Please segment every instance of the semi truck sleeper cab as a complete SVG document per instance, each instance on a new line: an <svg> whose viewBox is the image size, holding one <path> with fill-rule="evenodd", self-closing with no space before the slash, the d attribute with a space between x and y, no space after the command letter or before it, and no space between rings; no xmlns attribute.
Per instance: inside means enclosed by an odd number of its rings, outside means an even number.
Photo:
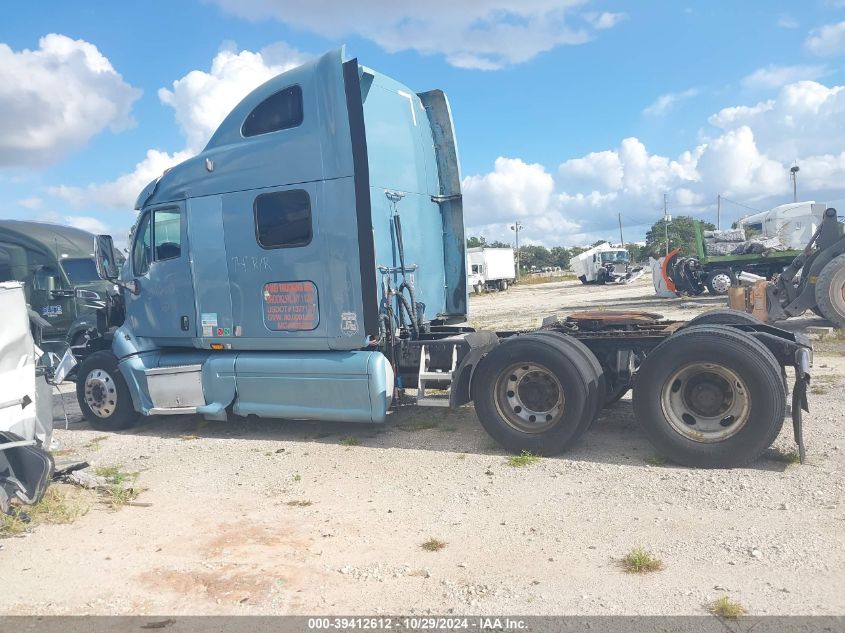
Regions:
<svg viewBox="0 0 845 633"><path fill-rule="evenodd" d="M384 423L399 389L416 389L419 405L456 407L474 401L480 421L495 439L511 450L558 454L578 439L605 404L634 386L634 405L653 442L672 459L696 465L733 465L756 457L774 440L786 414L782 366L797 367L796 392L804 404L810 349L799 337L761 324L727 318L729 324L671 323L638 313L582 315L550 320L537 332L476 332L467 326L466 256L458 152L449 103L440 90L419 93L334 51L274 78L252 92L227 116L201 153L168 171L140 192L128 261L118 270L109 236L98 236L95 250L99 273L121 286L126 318L112 336L93 336L76 385L82 411L95 428L129 428L140 415L200 414L221 421L231 414L294 419Z"/></svg>

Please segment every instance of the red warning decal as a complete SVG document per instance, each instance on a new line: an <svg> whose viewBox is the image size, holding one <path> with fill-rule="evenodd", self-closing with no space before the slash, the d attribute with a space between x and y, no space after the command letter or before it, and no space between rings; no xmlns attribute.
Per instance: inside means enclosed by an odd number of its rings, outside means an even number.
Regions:
<svg viewBox="0 0 845 633"><path fill-rule="evenodd" d="M295 282L272 282L265 285L263 292L264 320L267 327L271 330L279 331L300 330L313 330L319 325L318 299L316 286L311 281L297 281Z"/></svg>

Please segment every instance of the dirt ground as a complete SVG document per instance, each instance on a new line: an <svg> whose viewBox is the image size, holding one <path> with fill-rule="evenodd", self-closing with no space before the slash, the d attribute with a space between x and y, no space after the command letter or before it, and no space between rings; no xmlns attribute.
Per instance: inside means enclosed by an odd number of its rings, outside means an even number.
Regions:
<svg viewBox="0 0 845 633"><path fill-rule="evenodd" d="M155 418L121 434L93 431L82 419L69 389L64 397L70 419L66 431L59 395L55 406L59 464L87 459L94 467L116 466L139 475L141 505L112 510L92 496L82 497L88 512L68 525L40 525L22 536L0 540L0 614L476 614L703 614L712 600L727 594L753 614L844 614L845 602L845 452L842 348L834 343L816 355L810 414L805 428L810 464L789 464L793 443L787 424L772 451L745 469L693 470L661 463L637 426L628 397L604 411L599 421L570 453L516 468L482 430L471 407L455 412L404 407L383 426L275 421L205 422L197 418ZM629 287L582 287L577 281L522 287L471 299L471 321L475 326L505 328L535 327L543 316L580 309L640 308L686 319L723 300L656 300L647 278ZM638 545L662 560L663 570L644 575L624 573L619 560ZM431 538L446 545L437 552L420 546ZM796 328L824 323L809 318L789 324Z"/></svg>

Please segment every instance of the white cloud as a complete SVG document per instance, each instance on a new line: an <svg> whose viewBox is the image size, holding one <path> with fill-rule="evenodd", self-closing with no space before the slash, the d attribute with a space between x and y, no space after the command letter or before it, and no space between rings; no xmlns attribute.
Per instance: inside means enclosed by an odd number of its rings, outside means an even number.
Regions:
<svg viewBox="0 0 845 633"><path fill-rule="evenodd" d="M136 164L134 170L123 174L113 181L78 187L64 185L51 188L49 193L70 203L73 207L98 206L113 209L132 209L137 196L150 181L162 175L163 171L197 154L232 108L252 90L272 77L298 65L307 59L307 55L293 49L282 41L257 52L235 50L230 47L220 50L212 61L209 71L195 70L174 81L170 89L160 88L159 97L163 103L173 108L175 117L185 137L186 146L183 150L171 153L157 149L148 150L144 159Z"/></svg>
<svg viewBox="0 0 845 633"><path fill-rule="evenodd" d="M30 197L18 200L17 199L17 204L25 208L32 210L37 210L42 208L43 204L43 199L39 197Z"/></svg>
<svg viewBox="0 0 845 633"><path fill-rule="evenodd" d="M146 157L136 165L134 170L120 176L114 181L102 183L93 183L83 187L76 187L63 185L49 188L49 194L63 199L76 208L87 206L98 206L114 209L133 210L136 198L149 182L158 177L167 169L191 157L192 153L183 151L172 154L158 150L152 149L147 151Z"/></svg>
<svg viewBox="0 0 845 633"><path fill-rule="evenodd" d="M748 89L766 89L781 88L788 84L803 80L815 80L821 78L828 72L826 67L822 65L789 65L785 66L769 65L758 69L742 79L742 86Z"/></svg>
<svg viewBox="0 0 845 633"><path fill-rule="evenodd" d="M805 47L812 53L819 56L833 56L845 53L845 20L839 23L824 25L819 29L812 32L805 42Z"/></svg>
<svg viewBox="0 0 845 633"><path fill-rule="evenodd" d="M777 25L782 28L789 29L793 29L797 28L801 25L795 18L790 15L786 14L781 14L778 18Z"/></svg>
<svg viewBox="0 0 845 633"><path fill-rule="evenodd" d="M107 234L109 231L108 227L102 222L96 218L87 216L63 216L64 224L96 234Z"/></svg>
<svg viewBox="0 0 845 633"><path fill-rule="evenodd" d="M603 12L599 14L585 14L584 16L591 25L598 30L602 30L611 28L628 17L626 13L622 13Z"/></svg>
<svg viewBox="0 0 845 633"><path fill-rule="evenodd" d="M196 153L200 151L227 114L251 91L269 79L306 61L308 56L281 42L257 52L222 49L214 58L209 71L194 70L172 83L171 89L161 88L158 92L160 101L173 108L177 122L185 135L188 149Z"/></svg>
<svg viewBox="0 0 845 633"><path fill-rule="evenodd" d="M525 223L524 238L550 246L579 244L599 239L615 239L617 234L617 212L622 214L628 237L635 238L662 215L663 194L667 194L672 214L696 215L713 221L717 194L761 208L770 207L792 198L788 170L796 158L800 164L799 194L802 198L829 201L845 196L845 130L840 123L845 119L845 86L828 86L812 81L799 81L783 87L775 98L755 104L724 108L710 117L711 132L703 132L701 143L673 158L650 153L642 141L634 137L623 139L617 147L564 161L553 178L541 164L527 164L516 158L498 158L492 172L463 179L468 234L483 234L492 239L509 239L507 225L494 223L518 217ZM722 220L728 222L748 211L742 208L722 205Z"/></svg>
<svg viewBox="0 0 845 633"><path fill-rule="evenodd" d="M696 88L691 88L684 91L665 94L660 96L642 111L645 115L658 116L667 112L671 109L679 102L696 96L700 91Z"/></svg>
<svg viewBox="0 0 845 633"><path fill-rule="evenodd" d="M517 3L507 0L475 0L467 3L450 0L430 0L424 3L398 2L394 0L360 0L356 2L341 0L325 0L321 2L285 2L281 0L212 0L226 11L249 20L274 19L296 28L306 30L333 40L352 35L371 40L388 52L414 50L424 55L441 54L451 64L458 67L491 70L523 62L561 45L581 44L591 39L595 31L612 27L624 16L617 13L588 13L578 13L590 0L527 0Z"/></svg>
<svg viewBox="0 0 845 633"><path fill-rule="evenodd" d="M69 153L83 146L94 136L106 128L118 131L134 123L130 115L131 106L140 95L140 91L127 84L95 46L83 40L74 40L61 34L49 34L39 39L39 49L15 52L8 45L0 43L0 167L17 166L40 166L55 163Z"/></svg>

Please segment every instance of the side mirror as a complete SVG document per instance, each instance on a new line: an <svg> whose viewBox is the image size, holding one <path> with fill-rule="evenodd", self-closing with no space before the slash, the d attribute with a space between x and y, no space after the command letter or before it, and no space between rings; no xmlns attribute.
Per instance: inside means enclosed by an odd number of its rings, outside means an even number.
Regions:
<svg viewBox="0 0 845 633"><path fill-rule="evenodd" d="M94 252L96 269L99 277L105 280L114 281L118 278L119 274L112 237L109 235L96 235L94 241Z"/></svg>

